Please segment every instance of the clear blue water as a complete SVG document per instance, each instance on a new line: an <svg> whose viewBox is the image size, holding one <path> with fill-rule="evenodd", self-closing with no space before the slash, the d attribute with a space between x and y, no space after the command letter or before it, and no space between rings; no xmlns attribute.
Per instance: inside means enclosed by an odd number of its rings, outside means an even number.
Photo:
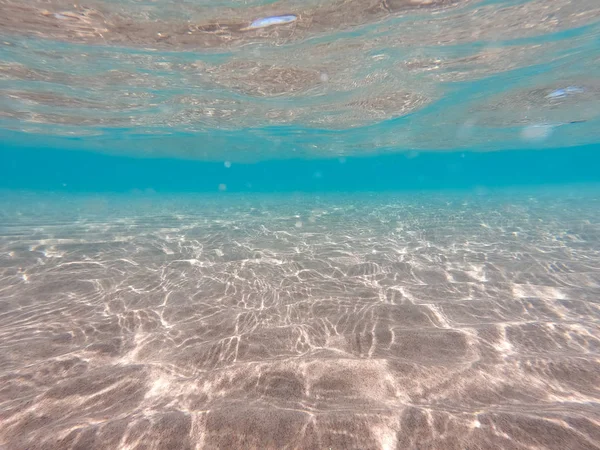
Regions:
<svg viewBox="0 0 600 450"><path fill-rule="evenodd" d="M513 0L185 1L94 0L82 5L59 0L18 2L0 4L0 449L37 449L599 449L600 426L600 9L596 0ZM295 20L262 27L270 16L294 15Z"/></svg>
<svg viewBox="0 0 600 450"><path fill-rule="evenodd" d="M0 189L41 190L59 193L95 192L136 193L143 191L162 193L190 192L215 193L240 192L248 193L315 192L344 192L460 189L473 192L480 190L534 186L559 186L563 184L600 182L600 146L590 146L547 150L519 150L492 152L415 152L369 157L347 157L320 159L304 159L268 160L255 163L211 162L170 158L150 158L128 157L82 152L38 149L4 148L2 154L6 172L0 180Z"/></svg>

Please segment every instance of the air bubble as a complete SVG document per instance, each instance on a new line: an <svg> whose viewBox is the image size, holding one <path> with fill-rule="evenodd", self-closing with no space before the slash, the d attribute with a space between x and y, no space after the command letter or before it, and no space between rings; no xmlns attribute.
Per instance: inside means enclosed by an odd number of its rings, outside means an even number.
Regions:
<svg viewBox="0 0 600 450"><path fill-rule="evenodd" d="M268 27L276 25L282 25L291 23L297 20L297 16L291 14L287 14L289 15L267 17L254 20L249 26L248 29L255 29Z"/></svg>
<svg viewBox="0 0 600 450"><path fill-rule="evenodd" d="M550 93L546 96L546 98L555 99L561 99L571 94L577 94L582 93L585 91L581 88L576 86L569 86L563 89L558 89Z"/></svg>

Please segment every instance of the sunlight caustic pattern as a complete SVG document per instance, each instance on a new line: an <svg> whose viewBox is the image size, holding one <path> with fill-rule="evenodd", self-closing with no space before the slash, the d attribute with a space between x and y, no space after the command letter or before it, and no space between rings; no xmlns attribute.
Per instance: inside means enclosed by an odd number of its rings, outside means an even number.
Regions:
<svg viewBox="0 0 600 450"><path fill-rule="evenodd" d="M0 240L0 441L12 449L92 448L349 449L593 449L598 447L600 369L599 365L600 221L597 194L582 196L530 195L515 203L510 197L394 196L331 196L326 199L230 196L225 209L220 195L199 197L155 197L143 202L129 197L29 198L27 203L4 200Z"/></svg>

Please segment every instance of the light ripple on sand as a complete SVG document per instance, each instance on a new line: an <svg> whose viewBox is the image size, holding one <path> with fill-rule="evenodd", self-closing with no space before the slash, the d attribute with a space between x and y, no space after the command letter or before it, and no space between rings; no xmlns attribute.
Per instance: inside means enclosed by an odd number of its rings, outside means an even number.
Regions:
<svg viewBox="0 0 600 450"><path fill-rule="evenodd" d="M9 225L0 225L0 445L11 449L96 448L277 448L414 449L513 448L594 449L600 441L600 343L598 289L600 262L600 210L582 194L574 199L555 194L510 197L511 214L494 214L509 201L501 196L476 196L451 205L447 198L402 196L256 199L226 196L227 212L223 212L224 197L154 197L152 202L106 198L111 211L82 208L85 197L69 203L55 198L52 209L70 224L47 228L55 218L19 202L20 217L1 207ZM297 229L295 216L317 210L328 212ZM166 217L177 217L177 224L164 227ZM251 202L262 214L248 214ZM402 230L392 225L404 216Z"/></svg>

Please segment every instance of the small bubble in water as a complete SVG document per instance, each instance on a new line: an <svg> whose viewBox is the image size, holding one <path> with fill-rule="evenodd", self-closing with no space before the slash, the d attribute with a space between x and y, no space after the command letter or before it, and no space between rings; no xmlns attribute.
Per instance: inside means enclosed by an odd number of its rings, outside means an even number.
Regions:
<svg viewBox="0 0 600 450"><path fill-rule="evenodd" d="M304 224L300 221L298 221L295 223L295 227L297 228L301 228L303 225Z"/></svg>
<svg viewBox="0 0 600 450"><path fill-rule="evenodd" d="M231 166L231 162L229 161L225 161L224 164L225 168L230 168Z"/></svg>
<svg viewBox="0 0 600 450"><path fill-rule="evenodd" d="M539 125L531 125L524 128L521 132L521 137L523 140L534 141L538 142L543 141L550 137L553 131L553 127L550 125L541 124Z"/></svg>
<svg viewBox="0 0 600 450"><path fill-rule="evenodd" d="M218 187L219 191L226 191L227 189L227 185L223 183L220 183Z"/></svg>

